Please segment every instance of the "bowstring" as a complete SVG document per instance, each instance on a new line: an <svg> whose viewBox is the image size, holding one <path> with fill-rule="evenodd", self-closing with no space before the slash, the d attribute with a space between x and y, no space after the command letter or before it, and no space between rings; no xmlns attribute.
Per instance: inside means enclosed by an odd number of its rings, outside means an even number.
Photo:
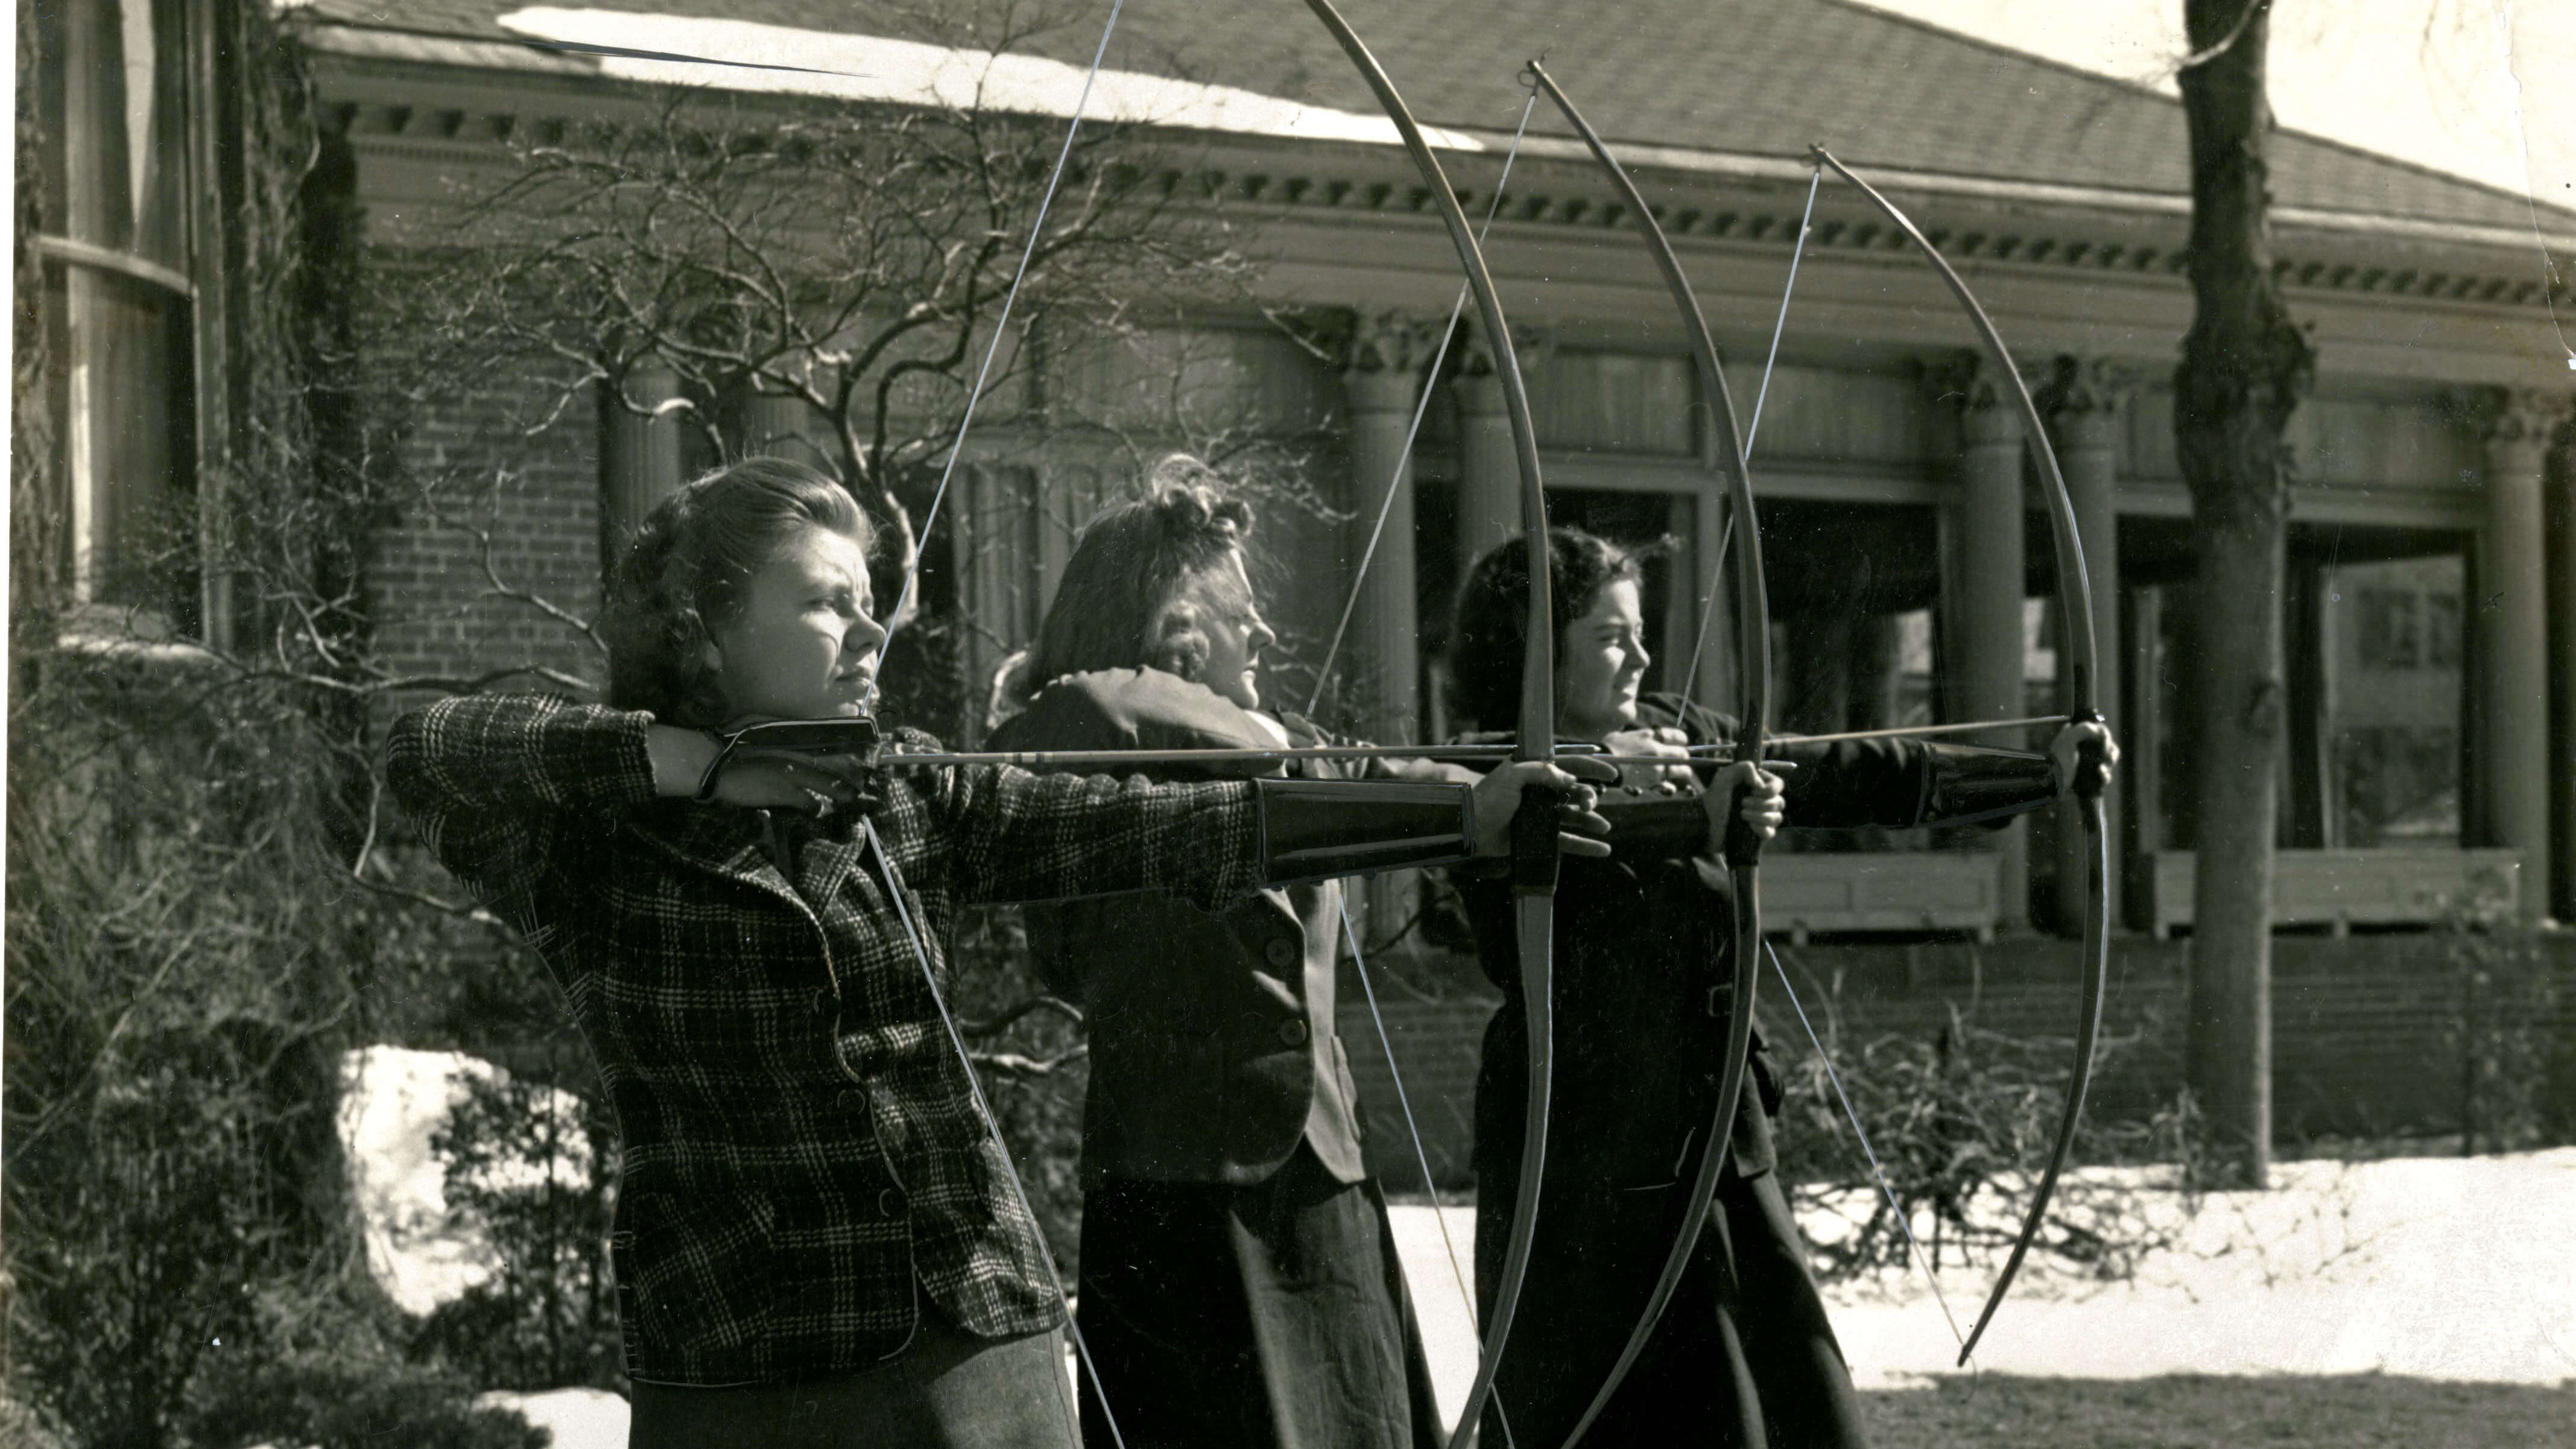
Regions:
<svg viewBox="0 0 2576 1449"><path fill-rule="evenodd" d="M894 635L917 586L924 549L935 528L973 420L1059 187L1125 0L1113 1L1021 254L970 391L932 499L914 543L905 578L869 677L865 704L873 710ZM887 878L889 891L943 1026L957 1054L975 1106L995 1144L1013 1193L1038 1242L1038 1252L1059 1302L1065 1305L1064 1324L1084 1369L1090 1374L1103 1418L1118 1449L1126 1444L1108 1402L1108 1395L1031 1202L985 1094L962 1035L938 985L925 945L911 918L900 874L872 824L863 817L862 826ZM1068 1427L1073 1440L1082 1438L1078 1419Z"/></svg>
<svg viewBox="0 0 2576 1449"><path fill-rule="evenodd" d="M1037 1241L1037 1251L1058 1299L1067 1306L1063 1322L1085 1370L1090 1376L1103 1416L1118 1449L1126 1449L1126 1443L1109 1406L1105 1385L1077 1322L1065 1286L997 1118L990 1105L970 1053L938 983L925 944L914 923L905 898L908 887L869 818L861 816L861 829L886 878L890 896L966 1079L973 1105L995 1144L1008 1183ZM1070 1430L1076 1443L1082 1438L1078 1420Z"/></svg>
<svg viewBox="0 0 2576 1449"><path fill-rule="evenodd" d="M1905 1214L1898 1202L1828 1052L1810 1020L1774 947L1765 939L1762 949L1770 958L1792 1006L1822 1064L1879 1189L1908 1247L1909 1255L1925 1279L1955 1338L1964 1345L1964 1336ZM1749 465L1773 376L1806 240L1811 233L1813 208L1820 189L1823 166L1820 161L1813 170L1789 269L1745 439L1745 456ZM1738 518L1730 508L1714 554L1701 619L1679 697L1689 701L1713 619L1719 579Z"/></svg>
<svg viewBox="0 0 2576 1449"><path fill-rule="evenodd" d="M1763 944L1800 1023L1805 1030L1839 1100L1873 1176L1907 1244L1911 1259L1923 1274L1953 1334L1964 1347L1964 1337L1939 1282L1910 1227L1908 1215L1898 1202L1827 1050L1801 1003L1775 948L1766 940Z"/></svg>
<svg viewBox="0 0 2576 1449"><path fill-rule="evenodd" d="M1351 921L1345 896L1339 905L1340 923L1383 1051L1399 1105L1421 1172L1426 1194L1430 1199L1448 1263L1465 1304L1471 1328L1477 1327L1477 1306L1445 1217L1446 1211L1428 1162L1426 1150L1401 1079L1390 1036L1383 1019L1365 959ZM1498 1393L1491 1397L1508 1449L1517 1447Z"/></svg>
<svg viewBox="0 0 2576 1449"><path fill-rule="evenodd" d="M1814 169L1773 334L1744 441L1744 457L1748 468L1772 377L1805 242L1810 234L1813 207L1821 184L1822 163ZM1679 696L1689 702L1712 623L1724 562L1737 520L1734 510L1729 508L1710 566L1702 614Z"/></svg>
<svg viewBox="0 0 2576 1449"><path fill-rule="evenodd" d="M916 538L895 608L886 616L886 637L881 641L868 685L866 703L872 710L896 628L915 593L923 555L963 451L963 445L1001 344L1008 331L1009 320L1044 229L1045 220L1066 169L1085 110L1123 6L1123 0L1114 0L1076 103L1063 142L1039 204L1029 234L968 397L929 508Z"/></svg>
<svg viewBox="0 0 2576 1449"><path fill-rule="evenodd" d="M1470 295L1470 287L1462 281L1438 347L1424 376L1424 383L1342 611L1303 713L1312 717L1328 684L1330 673L1356 609L1362 585L1373 562L1432 397L1432 383L1444 363ZM1481 248L1499 211L1509 176L1539 96L1533 84L1475 240Z"/></svg>

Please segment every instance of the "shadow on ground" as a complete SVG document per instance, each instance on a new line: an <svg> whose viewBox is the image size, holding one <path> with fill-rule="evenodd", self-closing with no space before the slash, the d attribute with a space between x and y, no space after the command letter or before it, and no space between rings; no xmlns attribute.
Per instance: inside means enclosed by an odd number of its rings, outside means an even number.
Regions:
<svg viewBox="0 0 2576 1449"><path fill-rule="evenodd" d="M1916 1389L1865 1392L1872 1449L2241 1449L2429 1449L2576 1449L2576 1378L2556 1387L2457 1382L2379 1375L2221 1377L2189 1375L2117 1380L1962 1374Z"/></svg>

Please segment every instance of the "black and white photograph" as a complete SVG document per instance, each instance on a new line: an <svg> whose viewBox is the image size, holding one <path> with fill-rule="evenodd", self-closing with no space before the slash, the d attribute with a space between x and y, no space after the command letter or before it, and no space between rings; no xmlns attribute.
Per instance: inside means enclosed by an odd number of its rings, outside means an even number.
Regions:
<svg viewBox="0 0 2576 1449"><path fill-rule="evenodd" d="M2576 1449L2576 0L18 0L15 57L0 1141L0 1447L104 1449Z"/></svg>

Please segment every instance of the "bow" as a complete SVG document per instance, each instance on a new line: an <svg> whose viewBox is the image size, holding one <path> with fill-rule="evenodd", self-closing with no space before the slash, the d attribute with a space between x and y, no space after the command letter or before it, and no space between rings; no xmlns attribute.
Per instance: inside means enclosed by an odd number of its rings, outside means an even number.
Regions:
<svg viewBox="0 0 2576 1449"><path fill-rule="evenodd" d="M2056 580L2067 659L2067 718L2079 722L2100 722L2095 694L2096 656L2090 584L2069 491L2033 399L1992 321L1945 258L1902 211L1823 148L1813 146L1810 157L1859 189L1929 260L1968 315L1992 359L2009 380L2043 479L2056 561ZM2084 941L2091 968L2083 983L2075 1058L2050 1156L2007 1261L1961 1348L1958 1363L1964 1366L2003 1299L2037 1235L2077 1128L2094 1062L2107 979L2108 936L2107 851L2101 793L2104 781L2099 759L2088 747L2088 757L2073 782L2087 838L2087 915Z"/></svg>
<svg viewBox="0 0 2576 1449"><path fill-rule="evenodd" d="M1532 60L1527 71L1571 123L1616 185L1635 217L1689 334L1703 408L1720 438L1718 461L1733 507L1732 529L1739 566L1736 573L1740 726L1733 759L1758 764L1762 757L1769 677L1767 597L1745 446L1712 336L1676 254L1635 184L1541 63ZM1749 1058L1762 934L1758 898L1759 838L1731 811L1722 848L1732 887L1735 933L1726 1051L1713 1115L1679 1228L1645 1307L1607 1377L1564 1442L1571 1449L1598 1418L1643 1350L1688 1266L1726 1163Z"/></svg>
<svg viewBox="0 0 2576 1449"><path fill-rule="evenodd" d="M1534 422L1501 304L1465 213L1407 106L1367 47L1328 0L1307 0L1310 7L1346 52L1390 118L1438 208L1473 291L1480 323L1492 342L1523 483L1522 499L1528 555L1529 607L1515 759L1544 760L1552 753L1555 731L1552 612L1546 515ZM1559 858L1554 811L1531 799L1519 810L1513 826L1512 873L1519 963L1528 1038L1528 1087L1522 1157L1512 1228L1492 1309L1486 1320L1477 1372L1449 1447L1461 1449L1475 1431L1512 1325L1528 1265L1543 1171L1553 1057L1552 938Z"/></svg>
<svg viewBox="0 0 2576 1449"><path fill-rule="evenodd" d="M1554 753L1553 635L1545 515L1533 420L1497 294L1457 199L1409 112L1372 56L1327 0L1308 2L1352 58L1395 125L1442 211L1475 296L1482 325L1500 343L1498 362L1523 477L1525 526L1530 550L1530 607L1523 693L1514 759L1537 762ZM1527 1161L1496 1311L1490 1316L1478 1376L1450 1448L1464 1449L1490 1387L1526 1272L1544 1151L1552 1048L1551 1018L1553 895L1559 858L1555 813L1544 799L1525 799L1514 821L1512 859L1525 998L1534 1004ZM1003 309L1004 320L1024 278L1073 141L1120 9L1114 2L1075 113ZM1001 1135L938 987L925 946L905 911L903 922L986 1126L998 1141ZM990 349L972 387L922 532L934 526L994 358ZM895 618L913 594L918 554L906 575ZM1091 1368L1088 1347L1068 1312L1067 1325L1086 1368ZM1003 1153L1005 1169L1024 1212L1030 1212L1026 1193ZM901 886L880 843L876 849L900 906ZM892 635L879 648L879 674ZM1003 329L997 321L993 348L997 350ZM950 756L937 763L965 763Z"/></svg>

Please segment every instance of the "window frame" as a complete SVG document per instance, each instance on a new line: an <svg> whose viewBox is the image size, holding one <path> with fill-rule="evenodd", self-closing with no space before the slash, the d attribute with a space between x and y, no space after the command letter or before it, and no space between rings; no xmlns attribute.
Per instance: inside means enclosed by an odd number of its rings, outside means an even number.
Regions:
<svg viewBox="0 0 2576 1449"><path fill-rule="evenodd" d="M195 536L194 599L175 594L167 603L192 608L193 618L172 618L162 606L112 603L98 598L95 527L80 521L97 513L103 481L76 475L71 445L73 399L64 398L52 420L64 439L60 489L65 518L70 609L63 622L61 643L68 647L196 651L199 645L220 645L227 634L227 590L207 565L209 524L224 445L228 398L222 371L221 277L210 274L226 206L212 184L222 177L208 102L218 93L219 58L208 0L91 0L119 10L141 3L151 14L156 66L169 66L167 101L174 107L166 162L173 170L176 266L147 254L140 234L125 249L46 229L29 237L40 267L110 277L157 292L181 314L173 319L174 363L155 402L167 409L187 408L184 425L172 428L173 503L187 510L180 523ZM71 155L72 136L46 137L46 145L60 145L64 171L98 159ZM68 218L54 213L45 222L64 226ZM121 617L121 625L103 623L110 612Z"/></svg>

